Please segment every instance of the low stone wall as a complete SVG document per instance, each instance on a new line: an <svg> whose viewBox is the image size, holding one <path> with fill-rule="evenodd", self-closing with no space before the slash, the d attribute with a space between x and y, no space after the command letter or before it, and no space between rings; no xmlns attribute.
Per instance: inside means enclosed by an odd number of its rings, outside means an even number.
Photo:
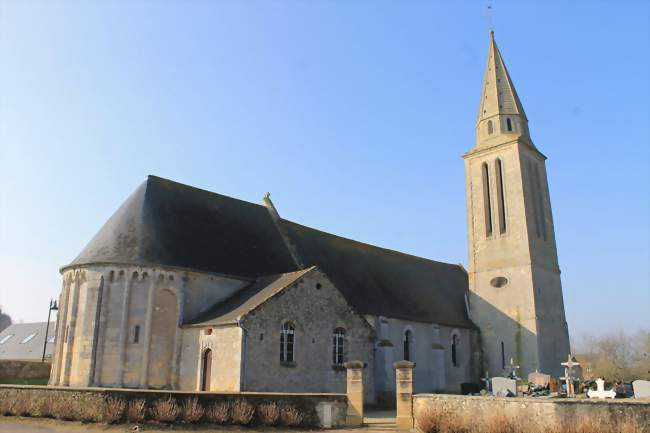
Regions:
<svg viewBox="0 0 650 433"><path fill-rule="evenodd" d="M40 401L47 399L71 402L72 406L84 408L84 414L90 414L91 418L86 421L101 421L105 403L109 397L118 397L126 401L137 399L145 399L149 408L157 400L170 397L176 400L179 404L185 399L195 396L204 407L214 402L226 401L245 400L256 407L260 404L266 402L273 402L279 405L290 405L298 409L305 415L303 426L327 428L345 426L347 407L347 398L345 394L282 393L262 393L252 392L230 393L194 392L121 389L107 388L82 388L10 385L0 385L0 402L4 399L14 399L18 396L25 396L31 401ZM71 413L75 411L71 406Z"/></svg>
<svg viewBox="0 0 650 433"><path fill-rule="evenodd" d="M560 423L584 418L593 419L600 419L604 422L616 422L633 419L641 425L650 424L650 401L628 399L614 400L599 400L544 398L519 398L468 396L437 394L419 394L413 396L413 413L416 421L418 414L430 407L445 409L460 415L471 414L472 419L478 422L500 412L510 418L521 418L548 423Z"/></svg>
<svg viewBox="0 0 650 433"><path fill-rule="evenodd" d="M0 360L0 379L45 379L49 378L51 368L51 364L49 362L27 361L4 360Z"/></svg>

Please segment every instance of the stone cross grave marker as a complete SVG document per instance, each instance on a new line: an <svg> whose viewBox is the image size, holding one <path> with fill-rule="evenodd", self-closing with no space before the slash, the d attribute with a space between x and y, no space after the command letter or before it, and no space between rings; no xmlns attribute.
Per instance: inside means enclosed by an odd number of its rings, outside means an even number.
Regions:
<svg viewBox="0 0 650 433"><path fill-rule="evenodd" d="M515 364L513 358L511 358L510 361L510 365L505 367L507 368L506 369L512 370L511 371L508 376L510 378L516 381L522 379L517 375L517 371L520 367L521 366Z"/></svg>
<svg viewBox="0 0 650 433"><path fill-rule="evenodd" d="M480 379L485 383L485 388L489 393L490 389L490 379L489 374L486 370L484 378Z"/></svg>
<svg viewBox="0 0 650 433"><path fill-rule="evenodd" d="M565 376L560 379L567 381L566 382L566 388L567 396L570 397L576 396L575 395L573 384L574 377L573 376L573 367L576 367L580 365L580 362L574 361L572 356L569 352L568 358L566 362L561 363L561 365L565 366Z"/></svg>
<svg viewBox="0 0 650 433"><path fill-rule="evenodd" d="M548 387L550 383L551 377L550 375L537 372L531 373L528 376L528 382L536 386L540 386L544 388Z"/></svg>
<svg viewBox="0 0 650 433"><path fill-rule="evenodd" d="M634 392L634 397L638 399L650 399L650 381L644 380L634 380L632 384Z"/></svg>
<svg viewBox="0 0 650 433"><path fill-rule="evenodd" d="M602 399L609 398L615 398L617 393L613 390L604 390L604 380L600 378L596 380L597 390L588 390L587 394L589 398L598 398Z"/></svg>
<svg viewBox="0 0 650 433"><path fill-rule="evenodd" d="M509 378L499 377L495 377L491 379L491 383L492 395L497 397L516 396L517 394L517 384L516 380Z"/></svg>

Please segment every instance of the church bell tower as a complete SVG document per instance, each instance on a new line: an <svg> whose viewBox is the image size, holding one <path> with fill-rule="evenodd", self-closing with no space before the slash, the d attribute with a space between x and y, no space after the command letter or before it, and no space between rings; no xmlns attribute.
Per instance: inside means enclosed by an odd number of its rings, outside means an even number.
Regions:
<svg viewBox="0 0 650 433"><path fill-rule="evenodd" d="M484 78L476 129L476 146L463 156L465 163L468 231L470 308L471 318L480 327L485 368L492 376L505 374L511 358L521 367L520 375L536 371L560 376L563 372L560 363L566 359L569 352L569 343L545 164L546 157L536 148L530 137L527 117L491 32L490 36L488 60Z"/></svg>

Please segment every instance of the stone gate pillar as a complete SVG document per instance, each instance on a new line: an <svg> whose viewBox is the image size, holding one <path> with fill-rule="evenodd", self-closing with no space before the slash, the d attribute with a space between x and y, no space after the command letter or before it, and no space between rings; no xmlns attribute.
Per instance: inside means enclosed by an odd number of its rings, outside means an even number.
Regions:
<svg viewBox="0 0 650 433"><path fill-rule="evenodd" d="M413 416L413 401L412 397L413 391L413 370L416 364L409 361L398 361L393 364L396 371L396 427L399 429L410 429L414 427Z"/></svg>
<svg viewBox="0 0 650 433"><path fill-rule="evenodd" d="M346 419L346 425L351 426L361 426L363 423L363 368L365 367L365 363L360 361L349 361L344 364L347 370L347 391L348 405Z"/></svg>

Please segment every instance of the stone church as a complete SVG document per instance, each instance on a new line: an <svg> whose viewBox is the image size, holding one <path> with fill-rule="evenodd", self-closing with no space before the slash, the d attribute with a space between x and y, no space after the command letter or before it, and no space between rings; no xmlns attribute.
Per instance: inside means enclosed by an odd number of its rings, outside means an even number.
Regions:
<svg viewBox="0 0 650 433"><path fill-rule="evenodd" d="M464 383L477 383L486 370L492 375L504 374L511 357L522 366L521 374L537 370L558 375L569 348L544 156L534 145L529 134L528 121L492 34L476 129L477 143L465 156L469 261L467 272L461 265L442 263L336 236L282 218L267 194L259 205L152 176L139 186L71 263L61 269L63 280L51 385L82 387L92 386L220 391L345 392L345 363L349 360L363 360L366 398L373 403L395 395L394 361L414 360L414 392L460 392Z"/></svg>

